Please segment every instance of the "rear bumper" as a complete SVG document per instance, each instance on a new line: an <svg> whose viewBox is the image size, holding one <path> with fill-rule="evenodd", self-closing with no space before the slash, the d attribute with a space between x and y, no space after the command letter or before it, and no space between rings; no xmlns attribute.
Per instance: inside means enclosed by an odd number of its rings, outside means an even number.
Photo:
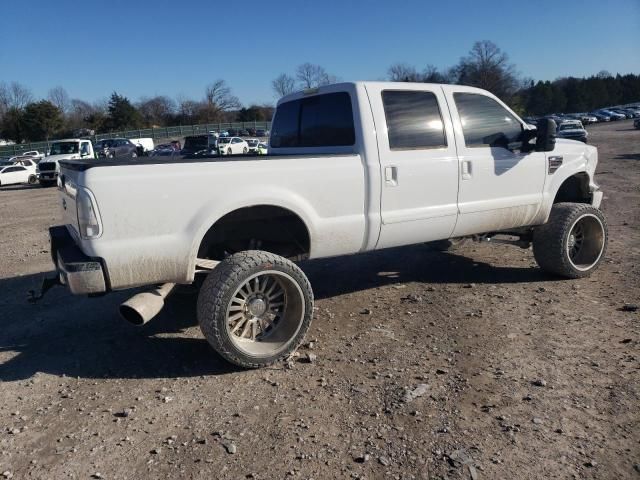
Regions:
<svg viewBox="0 0 640 480"><path fill-rule="evenodd" d="M73 294L90 294L103 293L107 291L107 286L101 260L97 258L88 257L79 248L65 226L56 226L49 229L52 259L61 282L68 287Z"/></svg>
<svg viewBox="0 0 640 480"><path fill-rule="evenodd" d="M45 172L41 172L38 174L38 178L42 180L48 180L52 181L57 180L58 175L58 171L43 171Z"/></svg>

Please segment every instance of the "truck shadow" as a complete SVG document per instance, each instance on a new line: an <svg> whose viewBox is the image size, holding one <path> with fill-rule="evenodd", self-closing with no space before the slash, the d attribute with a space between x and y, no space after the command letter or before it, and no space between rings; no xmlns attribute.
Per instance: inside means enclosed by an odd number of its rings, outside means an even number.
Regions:
<svg viewBox="0 0 640 480"><path fill-rule="evenodd" d="M216 355L197 327L195 297L175 294L170 297L165 308L158 317L143 327L134 327L119 318L117 306L135 292L118 292L98 298L75 297L61 287L54 288L37 304L27 302L27 291L38 289L43 273L0 280L0 309L3 313L0 323L0 381L13 381L31 378L39 372L85 378L170 378L225 374L241 371ZM433 252L423 245L352 256L303 262L302 266L312 282L317 299L321 299L382 286L409 282L436 283L520 283L550 279L537 269L496 267L454 254Z"/></svg>
<svg viewBox="0 0 640 480"><path fill-rule="evenodd" d="M435 251L426 244L407 247L395 248L353 256L332 258L327 260L314 260L303 263L302 267L312 283L315 297L320 299L383 286L411 282L417 282L427 284L444 284L493 283L497 284L537 282L554 279L537 268L519 267L503 267L477 261L464 255L465 250L461 250L459 254Z"/></svg>

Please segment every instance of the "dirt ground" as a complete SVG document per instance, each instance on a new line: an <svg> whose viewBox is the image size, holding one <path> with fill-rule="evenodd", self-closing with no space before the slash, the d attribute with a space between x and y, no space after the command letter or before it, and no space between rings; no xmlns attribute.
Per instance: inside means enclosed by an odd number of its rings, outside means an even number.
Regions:
<svg viewBox="0 0 640 480"><path fill-rule="evenodd" d="M117 307L131 292L86 299L56 288L36 306L27 303L27 291L37 287L43 272L51 271L46 228L59 222L55 189L4 187L0 195L0 478L196 478L315 478L462 478L513 479L590 478L607 479L640 478L640 312L622 311L623 305L640 301L640 133L627 121L590 126L590 141L600 152L597 180L605 191L603 207L609 223L610 243L604 264L591 278L567 282L546 276L535 265L531 251L509 246L473 244L456 253L438 253L423 245L303 264L317 297L315 320L295 366L242 372L217 358L198 330L192 298L174 295L159 318L138 329L117 318ZM304 362L310 352L318 357L312 362Z"/></svg>

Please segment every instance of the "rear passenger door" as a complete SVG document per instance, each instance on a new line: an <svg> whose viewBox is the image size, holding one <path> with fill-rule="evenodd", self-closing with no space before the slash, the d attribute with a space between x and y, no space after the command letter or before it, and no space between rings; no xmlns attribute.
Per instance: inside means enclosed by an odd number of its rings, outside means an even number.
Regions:
<svg viewBox="0 0 640 480"><path fill-rule="evenodd" d="M443 92L440 86L416 85L408 84L399 88L373 84L368 84L367 91L375 120L382 181L381 208L381 230L376 249L416 243L449 237L454 228L457 216L458 164L452 126Z"/></svg>

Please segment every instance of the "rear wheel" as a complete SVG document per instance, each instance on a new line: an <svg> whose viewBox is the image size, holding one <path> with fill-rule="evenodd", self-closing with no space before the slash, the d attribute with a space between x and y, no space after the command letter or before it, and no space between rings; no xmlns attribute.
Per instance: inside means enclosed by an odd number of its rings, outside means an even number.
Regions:
<svg viewBox="0 0 640 480"><path fill-rule="evenodd" d="M30 175L28 178L28 184L31 185L35 185L37 182L37 177L34 175Z"/></svg>
<svg viewBox="0 0 640 480"><path fill-rule="evenodd" d="M313 311L313 294L308 279L297 266L285 258L262 251L245 251L233 255L222 261L207 277L198 295L198 320L202 331L208 341L219 354L231 363L248 368L268 366L287 357L300 345L310 325Z"/></svg>
<svg viewBox="0 0 640 480"><path fill-rule="evenodd" d="M568 203L560 203L553 206L548 222L536 228L533 235L533 252L537 263L545 271L568 278L579 278L589 276L598 266L605 254L608 241L608 232L606 220L601 211L588 204Z"/></svg>

